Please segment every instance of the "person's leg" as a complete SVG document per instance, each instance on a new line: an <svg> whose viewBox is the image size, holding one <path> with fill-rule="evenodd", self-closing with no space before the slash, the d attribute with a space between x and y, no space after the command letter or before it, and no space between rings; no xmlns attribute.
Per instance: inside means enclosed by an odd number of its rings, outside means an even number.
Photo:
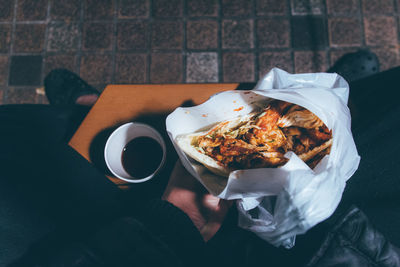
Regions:
<svg viewBox="0 0 400 267"><path fill-rule="evenodd" d="M71 107L41 106L36 105L28 106L17 105L15 106L0 106L0 123L2 127L0 142L0 150L2 177L5 173L14 176L13 180L19 179L36 188L55 188L60 187L61 191L53 196L60 198L60 202L64 200L61 196L63 189L70 190L76 194L65 198L65 202L73 204L70 200L76 197L91 198L92 203L102 203L113 197L114 193L120 192L116 186L111 182L91 164L66 144L71 131L74 131L88 110L78 106ZM82 203L72 212L79 212L79 207L86 204ZM51 193L58 191L54 189Z"/></svg>
<svg viewBox="0 0 400 267"><path fill-rule="evenodd" d="M400 246L400 206L396 204L400 201L400 158L397 153L400 149L399 135L400 129L400 105L397 98L400 81L400 67L368 77L350 84L350 100L352 104L352 112L355 116L353 120L353 135L361 160L358 170L347 184L338 213L352 204L354 204L364 211L368 217L383 234L395 245Z"/></svg>
<svg viewBox="0 0 400 267"><path fill-rule="evenodd" d="M399 106L398 96L400 95L398 91L400 75L400 66L392 69L376 74L354 82L350 83L350 87L349 106L351 110L353 119L352 122L353 130L357 133L359 127L374 126L373 124L380 120L380 117L386 116L393 109Z"/></svg>
<svg viewBox="0 0 400 267"><path fill-rule="evenodd" d="M77 105L65 105L61 106L45 105L8 105L0 106L0 119L2 122L2 130L0 134L11 133L22 136L25 139L35 135L36 138L41 138L49 141L68 142L90 109L89 107ZM18 128L23 129L29 132L18 131Z"/></svg>
<svg viewBox="0 0 400 267"><path fill-rule="evenodd" d="M0 236L2 236L0 243L0 265L7 263L21 255L28 246L53 231L62 228L65 236L75 237L93 227L98 223L119 213L120 209L119 196L119 189L67 144L66 139L68 135L80 121L87 110L80 107L26 106L0 106L0 169Z"/></svg>

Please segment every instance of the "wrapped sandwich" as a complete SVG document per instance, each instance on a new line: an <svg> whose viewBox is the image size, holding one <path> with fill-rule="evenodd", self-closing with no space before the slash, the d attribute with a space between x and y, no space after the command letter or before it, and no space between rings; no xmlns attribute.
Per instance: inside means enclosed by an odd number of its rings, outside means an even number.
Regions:
<svg viewBox="0 0 400 267"><path fill-rule="evenodd" d="M337 74L318 73L314 74L291 74L275 68L260 80L254 90L237 90L218 93L202 104L192 107L179 107L167 117L166 126L170 138L184 167L212 194L223 199L235 200L238 211L238 225L242 228L250 231L275 246L293 247L296 235L304 233L315 225L331 216L340 201L346 182L356 171L360 160L351 132L351 117L347 105L349 89L345 80Z"/></svg>
<svg viewBox="0 0 400 267"><path fill-rule="evenodd" d="M209 129L197 133L181 135L176 138L176 143L186 154L203 165L215 174L226 177L233 171L237 170L259 168L272 168L284 165L289 160L284 156L287 151L292 151L313 169L325 155L329 154L332 143L332 133L316 115L301 106L280 100L274 100L267 103L263 107L248 114L234 119L221 122Z"/></svg>

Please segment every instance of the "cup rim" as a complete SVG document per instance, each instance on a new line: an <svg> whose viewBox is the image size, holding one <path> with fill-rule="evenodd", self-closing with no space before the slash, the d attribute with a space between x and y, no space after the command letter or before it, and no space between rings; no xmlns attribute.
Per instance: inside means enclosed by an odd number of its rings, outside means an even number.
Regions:
<svg viewBox="0 0 400 267"><path fill-rule="evenodd" d="M116 128L108 138L105 145L104 152L104 157L108 170L117 178L130 183L141 183L147 181L151 179L161 170L164 165L166 158L166 145L164 140L160 133L154 128L149 125L143 123L135 122L129 122L124 124L123 124ZM160 163L155 171L148 176L143 178L139 179L124 177L116 173L111 166L111 164L108 159L108 151L110 144L111 140L122 130L131 127L137 127L146 128L159 138L157 139L151 136L145 135L141 135L154 139L158 143L159 143L162 149L163 153L162 159L161 159ZM136 138L141 136L137 136L128 140L128 142Z"/></svg>

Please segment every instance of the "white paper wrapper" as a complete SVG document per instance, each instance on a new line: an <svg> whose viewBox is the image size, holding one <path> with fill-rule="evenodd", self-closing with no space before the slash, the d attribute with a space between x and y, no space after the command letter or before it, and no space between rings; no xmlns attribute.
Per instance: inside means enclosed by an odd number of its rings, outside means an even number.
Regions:
<svg viewBox="0 0 400 267"><path fill-rule="evenodd" d="M168 116L166 121L167 131L185 168L203 184L212 194L225 199L237 199L237 206L239 213L239 226L254 232L260 237L274 245L289 248L293 246L295 236L305 232L313 226L327 218L334 212L341 198L346 182L354 173L358 167L360 159L355 146L350 127L351 123L350 113L347 105L349 90L347 82L337 74L318 73L312 74L290 74L274 67L264 78L260 80L255 89L250 91L230 91L217 94L201 105L188 108L178 108ZM306 108L318 116L332 132L333 142L330 154L324 157L312 171L295 153L289 152L285 155L289 160L284 166L277 168L264 168L234 171L230 173L229 179L215 175L209 171L201 164L188 157L175 143L175 138L180 135L197 132L222 121L252 112L259 102L270 99L277 99L297 104Z"/></svg>

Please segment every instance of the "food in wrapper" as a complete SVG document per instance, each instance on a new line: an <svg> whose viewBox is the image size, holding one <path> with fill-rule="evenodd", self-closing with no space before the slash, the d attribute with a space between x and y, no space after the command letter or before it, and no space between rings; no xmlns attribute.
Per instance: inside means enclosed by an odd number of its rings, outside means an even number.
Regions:
<svg viewBox="0 0 400 267"><path fill-rule="evenodd" d="M304 233L317 224L330 217L340 202L347 181L357 170L360 160L351 132L351 116L347 106L349 91L348 83L337 74L320 73L304 74L290 74L282 70L274 68L258 82L255 88L249 91L237 90L223 92L212 97L204 103L194 107L185 108L179 107L167 117L166 124L167 131L185 168L206 187L210 193L223 199L235 200L238 211L238 226L251 232L274 246L289 248L294 246L296 236ZM281 159L283 153L285 158L275 167L265 167L232 171L235 167L237 157L232 156L232 163L225 165L205 153L207 149L218 152L219 148L199 148L201 137L206 140L215 132L223 137L221 143L234 131L233 137L250 145L246 133L254 134L255 129L262 130L258 119L270 109L277 112L270 129L278 129L286 139L282 147L275 147L275 151L279 152L278 157L271 157ZM249 124L260 127L242 127L244 134L239 129L251 120ZM270 143L256 143L262 147L270 145L276 141ZM250 150L249 156L261 152ZM263 140L268 140L268 135L263 135ZM289 104L281 103L277 100L289 102ZM244 163L240 168L247 168Z"/></svg>
<svg viewBox="0 0 400 267"><path fill-rule="evenodd" d="M283 165L289 160L283 155L290 150L296 154L313 169L323 157L330 152L332 141L332 133L318 117L308 110L298 105L274 99L261 109L234 119L221 122L208 130L179 136L175 139L179 147L189 156L202 164L215 174L227 177L231 171L243 169L264 168L278 167Z"/></svg>

